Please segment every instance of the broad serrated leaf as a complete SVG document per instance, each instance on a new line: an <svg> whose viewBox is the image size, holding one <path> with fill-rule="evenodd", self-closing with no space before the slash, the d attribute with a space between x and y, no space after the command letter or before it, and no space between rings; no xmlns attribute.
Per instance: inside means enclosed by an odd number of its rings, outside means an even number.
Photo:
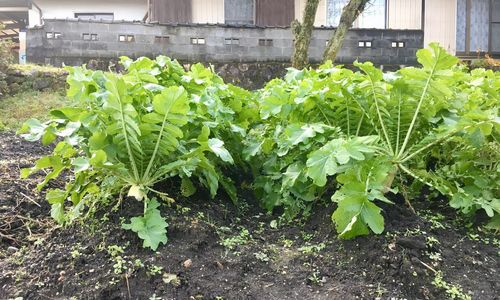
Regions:
<svg viewBox="0 0 500 300"><path fill-rule="evenodd" d="M189 109L189 106L187 100L187 94L183 87L170 87L165 89L158 95L156 95L153 101L153 105L155 112L159 113L160 115L173 114L185 115Z"/></svg>
<svg viewBox="0 0 500 300"><path fill-rule="evenodd" d="M243 154L245 159L248 160L252 157L257 155L260 152L265 140L261 140L263 141L252 141L248 142L247 146L243 149Z"/></svg>
<svg viewBox="0 0 500 300"><path fill-rule="evenodd" d="M370 228L374 233L379 234L383 232L384 226L384 219L380 213L381 209L362 195L357 196L352 196L346 197L338 201L338 207L332 216L332 219L335 223L339 237L346 239L368 234L369 232L368 228Z"/></svg>
<svg viewBox="0 0 500 300"><path fill-rule="evenodd" d="M168 240L166 234L168 225L158 209L160 205L155 198L147 202L147 208L144 216L136 217L131 218L131 222L127 224L126 223L122 224L122 228L136 232L143 241L143 246L144 248L148 247L155 251L161 243L166 244Z"/></svg>
<svg viewBox="0 0 500 300"><path fill-rule="evenodd" d="M339 170L338 166L347 164L351 159L358 160L362 160L366 157L362 153L372 153L376 150L369 145L373 143L378 139L375 137L368 138L364 137L363 138L343 139L335 139L330 141L319 149L309 154L308 159L306 163L307 167L307 175L319 186L324 186L326 183L327 177L336 174Z"/></svg>
<svg viewBox="0 0 500 300"><path fill-rule="evenodd" d="M275 115L281 112L284 105L288 103L289 99L289 95L286 91L279 87L275 87L268 92L270 93L262 98L261 109L261 116L264 120L268 118L272 115Z"/></svg>
<svg viewBox="0 0 500 300"><path fill-rule="evenodd" d="M323 133L324 131L323 127L318 124L306 124L301 126L297 124L293 124L287 128L285 132L288 136L288 142L292 145L296 145L300 143L307 143L308 139L314 137L318 133Z"/></svg>
<svg viewBox="0 0 500 300"><path fill-rule="evenodd" d="M308 158L306 163L307 167L307 175L313 180L316 185L320 186L324 186L327 180L327 176L335 174L337 170L337 162L336 158L332 155L332 151L327 148L322 148L310 154Z"/></svg>

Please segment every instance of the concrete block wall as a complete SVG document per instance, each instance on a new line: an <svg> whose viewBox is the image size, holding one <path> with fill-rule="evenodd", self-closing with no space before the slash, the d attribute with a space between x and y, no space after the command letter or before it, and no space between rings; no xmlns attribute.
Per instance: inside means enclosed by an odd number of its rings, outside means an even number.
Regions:
<svg viewBox="0 0 500 300"><path fill-rule="evenodd" d="M293 49L293 38L290 28L269 28L250 26L208 25L168 25L125 22L106 22L67 20L45 20L45 24L41 27L29 29L27 35L27 56L29 62L56 65L78 65L94 59L111 62L121 56L132 57L166 55L184 62L195 62L199 61L212 63L235 62L289 62ZM348 33L343 47L338 56L337 63L351 64L355 60L366 61L368 60L380 65L411 65L416 63L416 51L423 46L423 32L419 30L352 29ZM327 42L333 32L333 28L318 28L314 30L310 48L310 62L315 63L320 62ZM84 34L97 34L97 40L90 41L82 39ZM133 41L127 42L118 41L120 35L133 36ZM192 38L204 38L204 44L192 44ZM371 48L359 47L359 41L371 42ZM392 42L404 42L403 48L392 47ZM47 33L60 33L57 39L47 37ZM260 40L269 40L264 46ZM234 39L229 45L227 39Z"/></svg>

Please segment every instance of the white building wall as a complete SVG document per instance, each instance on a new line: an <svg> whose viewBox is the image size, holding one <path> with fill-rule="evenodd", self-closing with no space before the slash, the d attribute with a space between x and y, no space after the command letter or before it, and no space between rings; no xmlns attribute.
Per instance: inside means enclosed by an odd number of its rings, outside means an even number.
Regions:
<svg viewBox="0 0 500 300"><path fill-rule="evenodd" d="M387 9L388 15L388 29L422 29L422 0L389 0Z"/></svg>
<svg viewBox="0 0 500 300"><path fill-rule="evenodd" d="M31 27L42 25L41 14L39 9L34 6L30 9L28 11L28 26Z"/></svg>
<svg viewBox="0 0 500 300"><path fill-rule="evenodd" d="M327 1L325 0L320 0L317 10L315 18L314 26L318 27L327 25ZM306 2L306 0L295 0L294 6L295 10L295 17L298 21L302 22L303 14L305 8Z"/></svg>
<svg viewBox="0 0 500 300"><path fill-rule="evenodd" d="M42 12L41 14L43 19L59 19L74 18L74 13L114 13L114 20L126 20L131 21L143 19L147 12L147 0L91 0L79 1L57 0L34 0L33 2L40 8ZM33 7L29 14L29 18L30 28L36 25L40 25L38 13L36 7Z"/></svg>
<svg viewBox="0 0 500 300"><path fill-rule="evenodd" d="M424 36L424 46L426 46L432 42L437 42L450 53L455 54L456 50L456 30L457 8L457 0L425 0L425 13Z"/></svg>
<svg viewBox="0 0 500 300"><path fill-rule="evenodd" d="M192 23L199 23L203 24L206 23L211 24L224 23L224 0L192 0Z"/></svg>

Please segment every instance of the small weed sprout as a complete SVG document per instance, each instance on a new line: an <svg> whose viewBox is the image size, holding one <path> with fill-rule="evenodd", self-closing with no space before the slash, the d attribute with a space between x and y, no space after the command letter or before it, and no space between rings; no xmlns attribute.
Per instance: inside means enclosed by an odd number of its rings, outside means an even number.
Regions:
<svg viewBox="0 0 500 300"><path fill-rule="evenodd" d="M308 255L318 253L323 250L326 246L326 244L324 243L318 243L320 244L307 245L299 248L298 250L303 254Z"/></svg>
<svg viewBox="0 0 500 300"><path fill-rule="evenodd" d="M248 229L242 227L238 235L226 238L222 240L222 246L229 250L234 250L239 246L241 246L246 244L253 239L248 230Z"/></svg>
<svg viewBox="0 0 500 300"><path fill-rule="evenodd" d="M444 289L446 293L451 299L468 300L472 300L472 298L469 294L465 293L460 285L457 285L446 282L443 278L443 275L441 271L437 272L433 281L432 284L438 288Z"/></svg>
<svg viewBox="0 0 500 300"><path fill-rule="evenodd" d="M255 258L263 262L268 262L270 260L269 256L264 252L261 251L254 253Z"/></svg>
<svg viewBox="0 0 500 300"><path fill-rule="evenodd" d="M377 287L375 291L376 299L382 299L382 297L386 292L387 294L387 289L382 286L380 282L379 284L378 282Z"/></svg>
<svg viewBox="0 0 500 300"><path fill-rule="evenodd" d="M302 233L301 231L302 238L304 241L308 241L313 240L311 239L315 236L314 235L313 233L308 233L303 231Z"/></svg>
<svg viewBox="0 0 500 300"><path fill-rule="evenodd" d="M427 237L426 238L426 244L429 248L433 248L435 246L440 244L439 239L438 241L435 237L429 236Z"/></svg>
<svg viewBox="0 0 500 300"><path fill-rule="evenodd" d="M148 275L153 276L158 275L162 273L163 267L155 265L153 265L149 267L147 273Z"/></svg>
<svg viewBox="0 0 500 300"><path fill-rule="evenodd" d="M74 257L74 259L80 257L81 255L81 254L78 249L75 249L70 252L70 253L73 259Z"/></svg>
<svg viewBox="0 0 500 300"><path fill-rule="evenodd" d="M307 278L308 282L312 285L316 285L319 286L323 285L326 281L324 277L321 277L321 276L320 272L316 270L317 271L312 272L310 276Z"/></svg>

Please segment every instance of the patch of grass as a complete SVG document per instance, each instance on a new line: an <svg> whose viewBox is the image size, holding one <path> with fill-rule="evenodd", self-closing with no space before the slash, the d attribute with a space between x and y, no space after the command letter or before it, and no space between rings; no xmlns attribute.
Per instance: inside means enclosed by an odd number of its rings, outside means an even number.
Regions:
<svg viewBox="0 0 500 300"><path fill-rule="evenodd" d="M0 99L0 130L10 130L15 131L20 128L24 121L31 118L36 118L42 121L47 119L50 111L58 107L69 105L70 101L62 94L58 92L48 92L26 91L13 96Z"/></svg>
<svg viewBox="0 0 500 300"><path fill-rule="evenodd" d="M252 239L252 237L249 231L245 228L240 226L240 231L238 234L230 236L226 236L226 237L222 239L221 244L223 246L228 250L233 251L238 247L248 244ZM222 233L223 232L230 232L230 229L225 227L221 227L220 229L219 227L219 236L224 235L226 234ZM235 252L235 254L239 255L239 252Z"/></svg>
<svg viewBox="0 0 500 300"><path fill-rule="evenodd" d="M22 72L29 73L35 71L49 73L54 73L63 74L66 72L64 68L60 68L48 65L25 64L24 65L18 64L17 64L11 64L10 66L9 64L9 69L16 70L18 70Z"/></svg>
<svg viewBox="0 0 500 300"><path fill-rule="evenodd" d="M433 281L432 284L438 288L444 289L447 295L452 299L468 300L472 300L472 299L471 295L465 292L460 285L456 284L452 284L444 280L442 272L438 271L440 272L437 272Z"/></svg>
<svg viewBox="0 0 500 300"><path fill-rule="evenodd" d="M324 243L316 244L312 245L308 243L306 243L306 246L300 247L298 250L302 252L303 254L307 255L321 252L326 246L326 244Z"/></svg>

